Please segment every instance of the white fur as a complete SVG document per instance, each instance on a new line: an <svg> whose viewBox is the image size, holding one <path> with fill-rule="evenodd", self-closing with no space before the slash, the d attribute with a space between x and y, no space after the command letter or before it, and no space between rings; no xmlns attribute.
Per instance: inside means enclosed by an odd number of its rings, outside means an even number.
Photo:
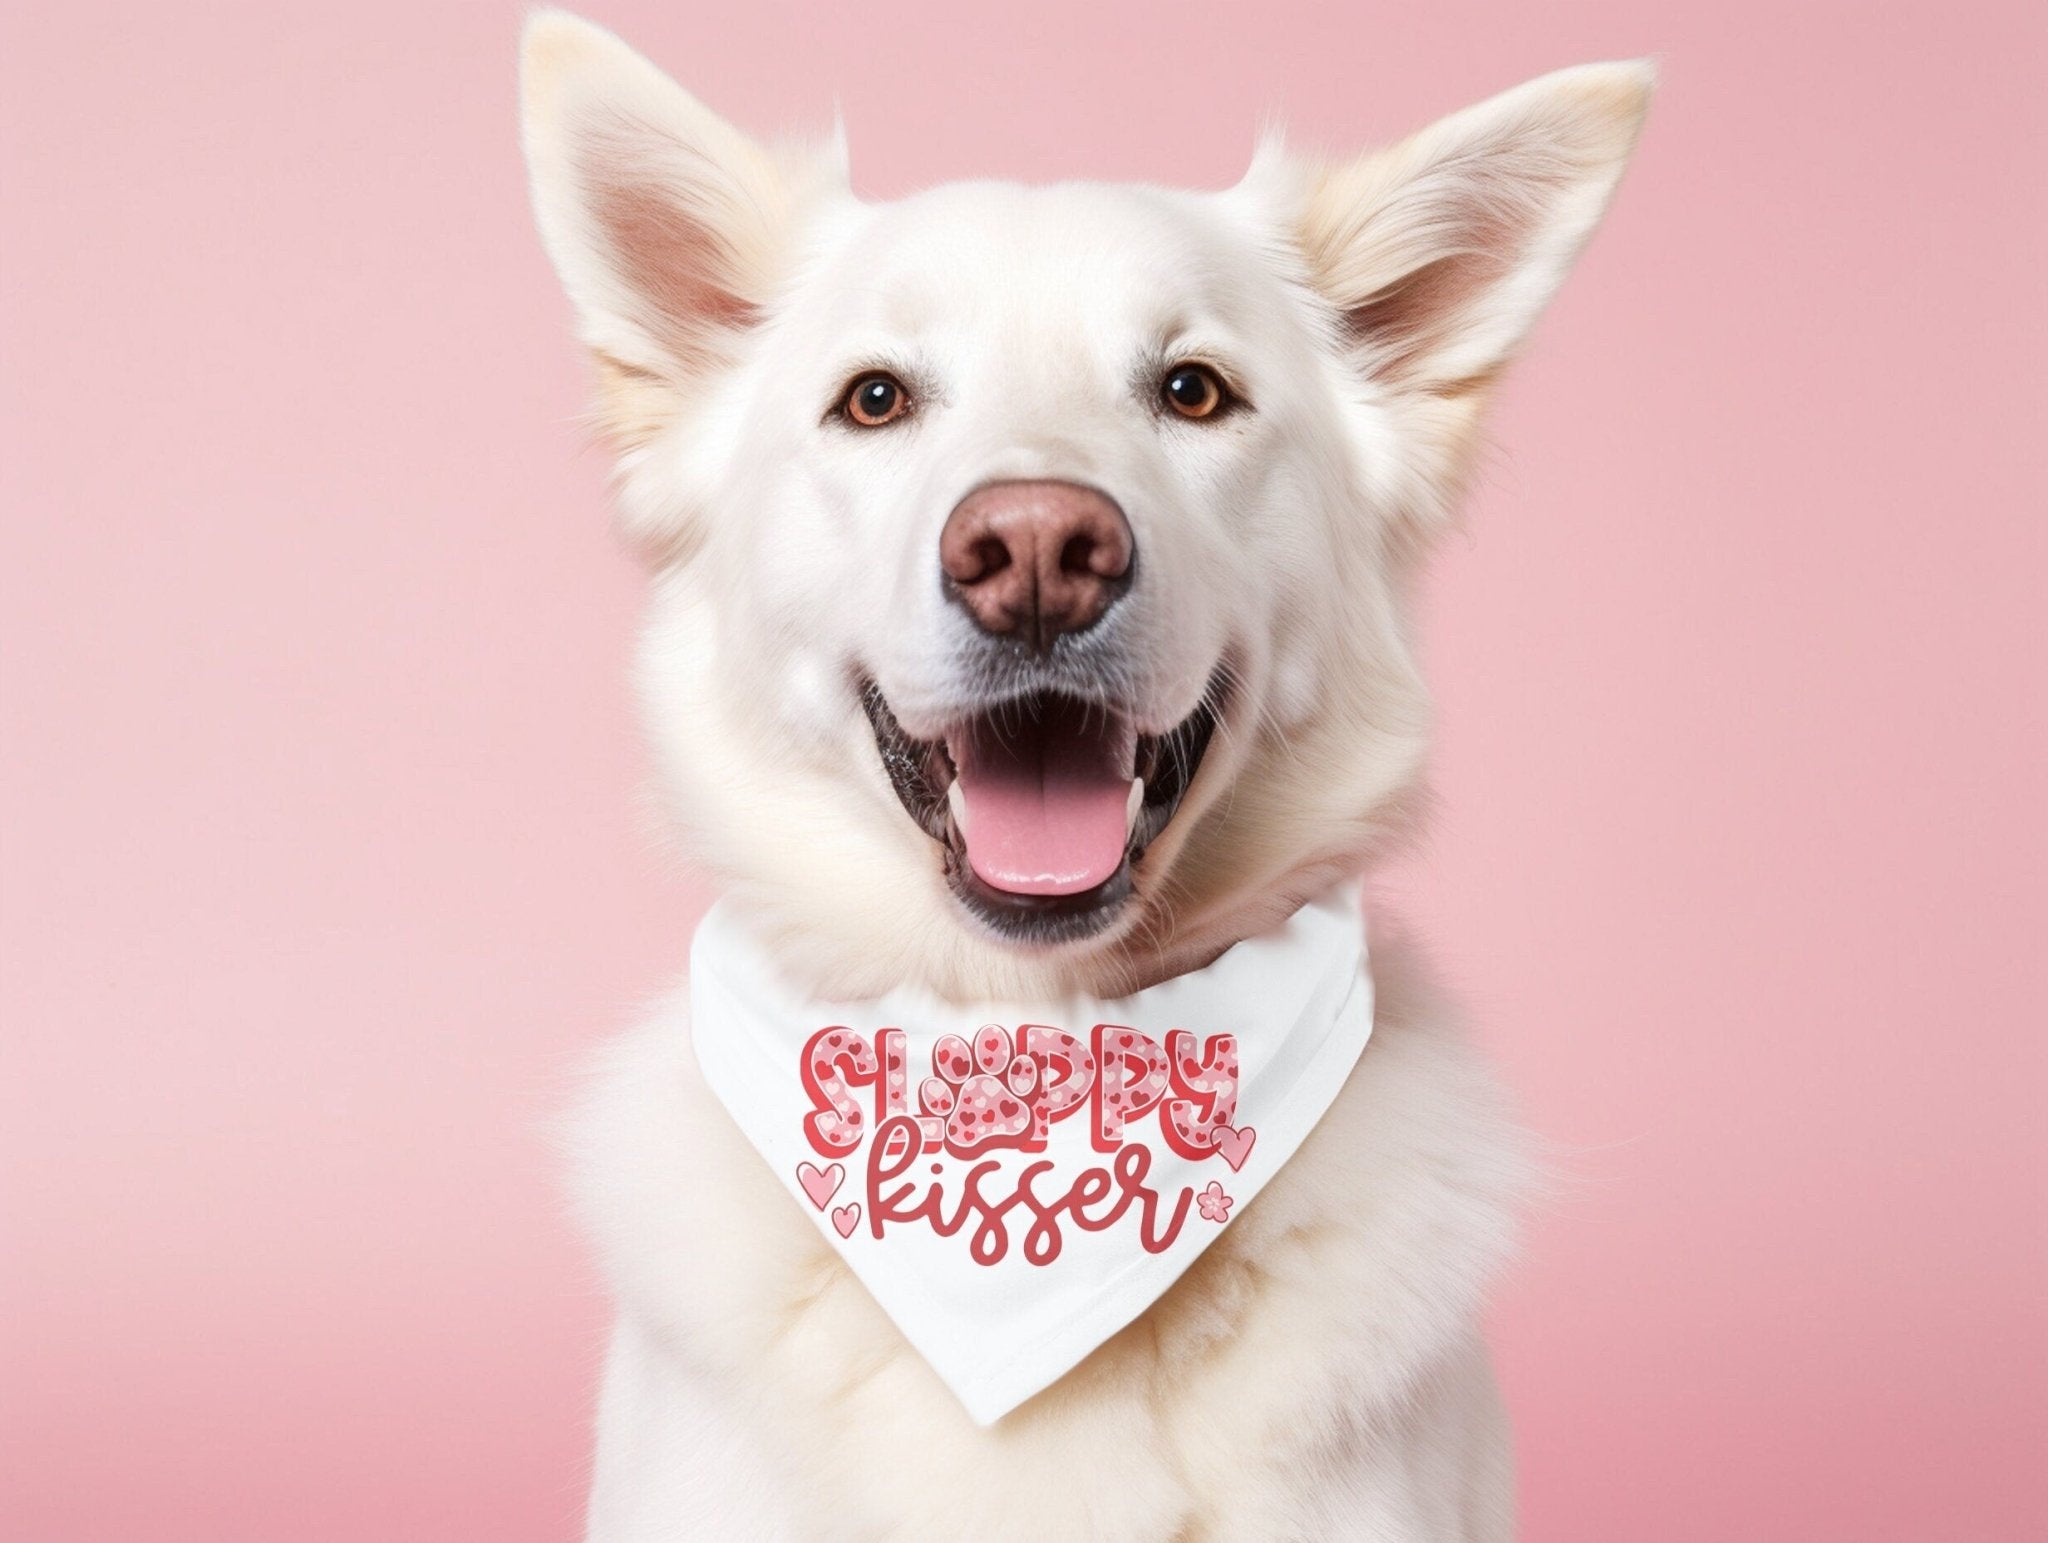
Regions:
<svg viewBox="0 0 2048 1543"><path fill-rule="evenodd" d="M598 28L549 12L528 27L525 134L540 225L602 376L599 421L618 449L621 509L655 573L639 683L666 795L691 848L813 990L855 996L914 980L949 995L1128 990L1197 963L1373 859L1412 820L1429 716L1404 613L1416 558L1451 511L1486 391L1592 230L1626 162L1650 87L1644 65L1595 65L1533 81L1382 154L1323 168L1267 144L1234 190L963 184L876 205L846 191L843 150L758 147ZM1172 1292L1060 1383L986 1431L972 1425L785 1196L697 1079L680 998L611 1051L577 1122L579 1189L621 1305L602 1411L590 1534L606 1541L667 1538L1502 1538L1510 1528L1505 1430L1475 1326L1484 1282L1505 1251L1519 1163L1493 1094L1397 943L1379 939L1380 1020L1371 1049L1314 1137ZM1233 684L1222 728L1184 804L1139 867L1137 899L1101 937L1033 951L996 942L950 895L935 846L897 806L849 683L874 678L911 734L939 731L977 692L963 618L931 578L939 525L967 490L999 477L1063 477L1109 490L1133 525L1142 579L1102 624L1090 656L1149 732L1178 723L1222 666ZM1189 356L1221 368L1253 409L1204 426L1153 411L1157 372ZM909 382L918 410L889 430L858 434L829 420L849 378L880 365Z"/></svg>

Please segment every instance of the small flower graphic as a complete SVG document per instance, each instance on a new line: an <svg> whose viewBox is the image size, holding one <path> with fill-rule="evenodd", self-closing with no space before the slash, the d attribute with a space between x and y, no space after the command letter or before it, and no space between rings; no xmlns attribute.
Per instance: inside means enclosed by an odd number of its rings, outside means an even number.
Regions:
<svg viewBox="0 0 2048 1543"><path fill-rule="evenodd" d="M1224 1192L1219 1182L1213 1181L1197 1197L1198 1209L1203 1219L1221 1224L1228 1220L1230 1207L1234 1204L1234 1199Z"/></svg>

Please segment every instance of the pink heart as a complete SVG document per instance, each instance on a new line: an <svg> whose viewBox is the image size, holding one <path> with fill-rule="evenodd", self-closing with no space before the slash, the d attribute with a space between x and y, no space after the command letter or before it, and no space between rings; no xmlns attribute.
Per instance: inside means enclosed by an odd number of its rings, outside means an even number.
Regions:
<svg viewBox="0 0 2048 1543"><path fill-rule="evenodd" d="M1213 1146L1224 1158L1233 1172L1239 1171L1254 1145L1257 1133L1253 1128L1235 1128L1228 1126L1217 1126L1215 1132Z"/></svg>
<svg viewBox="0 0 2048 1543"><path fill-rule="evenodd" d="M797 1175L801 1186L815 1208L822 1211L843 1182L845 1175L844 1166L835 1162L822 1171L807 1160L798 1166Z"/></svg>
<svg viewBox="0 0 2048 1543"><path fill-rule="evenodd" d="M841 1238L849 1238L859 1222L862 1208L857 1202L833 1209L831 1216L832 1221Z"/></svg>

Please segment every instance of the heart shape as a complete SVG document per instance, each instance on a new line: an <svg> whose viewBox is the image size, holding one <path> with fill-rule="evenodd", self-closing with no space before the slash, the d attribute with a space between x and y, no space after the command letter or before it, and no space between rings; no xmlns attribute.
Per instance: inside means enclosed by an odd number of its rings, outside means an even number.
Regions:
<svg viewBox="0 0 2048 1543"><path fill-rule="evenodd" d="M844 1167L836 1162L822 1170L806 1160L797 1167L797 1176L801 1186L815 1208L822 1211L843 1182L845 1175Z"/></svg>
<svg viewBox="0 0 2048 1543"><path fill-rule="evenodd" d="M1235 1128L1228 1126L1218 1126L1215 1131L1213 1145L1234 1172L1240 1171L1255 1142L1257 1134L1255 1128Z"/></svg>
<svg viewBox="0 0 2048 1543"><path fill-rule="evenodd" d="M842 1238L849 1238L859 1222L862 1208L859 1203L850 1203L832 1210L831 1217L834 1226Z"/></svg>

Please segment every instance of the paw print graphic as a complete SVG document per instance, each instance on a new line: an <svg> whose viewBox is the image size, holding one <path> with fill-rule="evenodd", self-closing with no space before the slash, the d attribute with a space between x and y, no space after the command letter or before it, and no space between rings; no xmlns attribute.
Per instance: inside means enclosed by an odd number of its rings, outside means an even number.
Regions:
<svg viewBox="0 0 2048 1543"><path fill-rule="evenodd" d="M957 1155L967 1155L984 1148L1021 1145L1033 1128L1033 1109L1040 1091L1037 1062L1027 1055L1013 1055L1010 1038L1000 1026L988 1025L977 1031L972 1048L960 1035L946 1034L933 1047L934 1076L923 1081L918 1095L924 1114L945 1119L946 1146Z"/></svg>

